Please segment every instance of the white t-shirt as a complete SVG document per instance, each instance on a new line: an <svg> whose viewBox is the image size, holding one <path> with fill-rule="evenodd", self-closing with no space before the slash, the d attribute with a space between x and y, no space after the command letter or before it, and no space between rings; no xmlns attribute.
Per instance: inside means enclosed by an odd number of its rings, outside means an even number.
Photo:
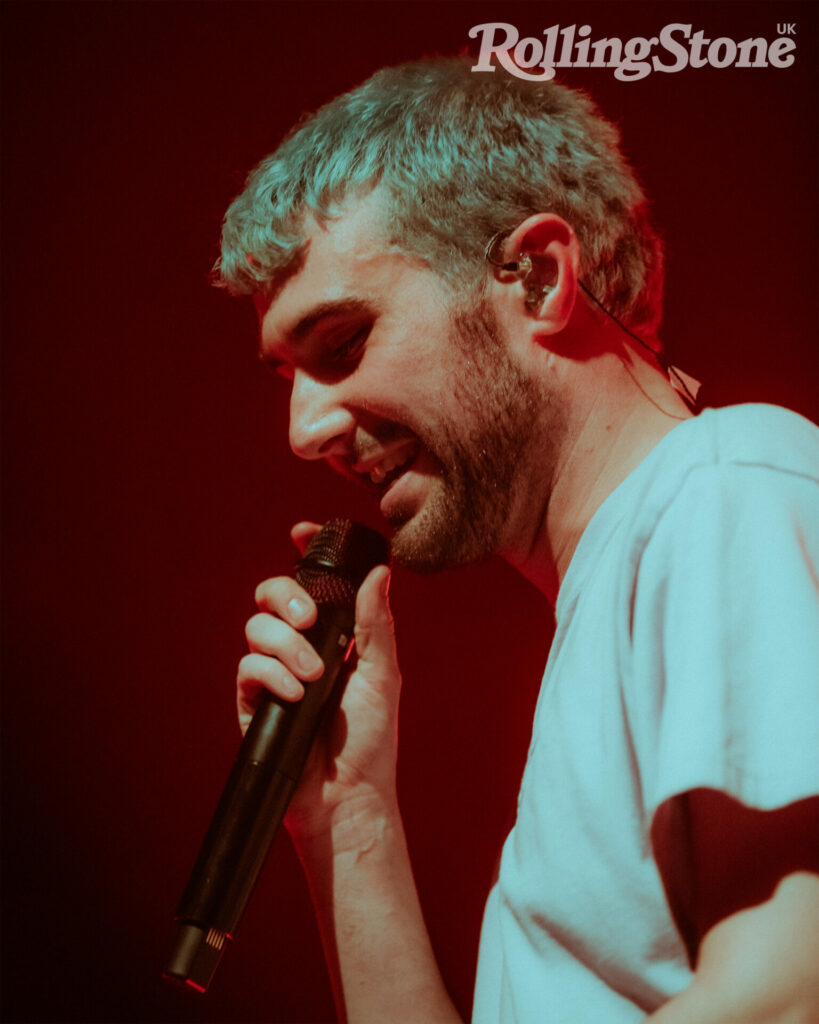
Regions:
<svg viewBox="0 0 819 1024"><path fill-rule="evenodd" d="M653 814L666 799L697 787L718 788L754 808L771 809L819 792L819 604L819 431L800 416L772 406L748 405L705 412L673 429L601 506L582 535L557 599L555 634L539 696L515 824L504 846L498 881L489 895L483 925L473 1015L473 1024L634 1024L692 980L683 944L673 925L649 839Z"/></svg>

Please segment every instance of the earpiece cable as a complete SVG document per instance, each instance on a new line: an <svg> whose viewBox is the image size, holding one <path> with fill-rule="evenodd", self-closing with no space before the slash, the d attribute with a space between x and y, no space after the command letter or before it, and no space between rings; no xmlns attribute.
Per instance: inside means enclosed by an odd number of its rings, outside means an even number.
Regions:
<svg viewBox="0 0 819 1024"><path fill-rule="evenodd" d="M692 393L676 368L667 361L664 356L627 327L592 293L582 280L578 279L578 283L588 298L622 330L645 349L653 355L673 386L694 412L697 408L696 395ZM492 236L485 249L485 257L488 263L495 268L521 275L524 279L532 271L532 262L528 254L520 254L527 260L511 261L502 261L495 253L496 246L507 237L507 232L501 231Z"/></svg>

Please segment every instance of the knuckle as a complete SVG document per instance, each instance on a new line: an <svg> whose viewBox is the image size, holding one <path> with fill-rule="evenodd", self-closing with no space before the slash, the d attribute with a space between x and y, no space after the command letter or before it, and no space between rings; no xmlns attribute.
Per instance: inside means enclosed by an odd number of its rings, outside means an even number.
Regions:
<svg viewBox="0 0 819 1024"><path fill-rule="evenodd" d="M254 592L254 599L257 606L261 606L265 602L269 581L268 579L258 584Z"/></svg>
<svg viewBox="0 0 819 1024"><path fill-rule="evenodd" d="M282 577L273 577L262 581L257 587L254 595L256 602L259 607L266 607L275 601L276 596L281 588Z"/></svg>
<svg viewBox="0 0 819 1024"><path fill-rule="evenodd" d="M252 645L258 641L263 630L267 617L264 613L258 613L250 618L246 624L245 629L245 636L248 643Z"/></svg>
<svg viewBox="0 0 819 1024"><path fill-rule="evenodd" d="M255 628L254 621L255 616L250 619L246 622L244 632L247 643L250 644L254 635Z"/></svg>
<svg viewBox="0 0 819 1024"><path fill-rule="evenodd" d="M255 656L251 654L247 654L239 660L237 672L237 686L241 688L245 687L254 677L254 670Z"/></svg>
<svg viewBox="0 0 819 1024"><path fill-rule="evenodd" d="M295 580L287 576L279 576L265 580L257 586L254 596L257 606L264 610L281 611L293 597L303 598L306 594Z"/></svg>
<svg viewBox="0 0 819 1024"><path fill-rule="evenodd" d="M254 595L255 602L259 608L263 608L268 607L272 600L275 593L277 578L270 578L261 582L256 588Z"/></svg>

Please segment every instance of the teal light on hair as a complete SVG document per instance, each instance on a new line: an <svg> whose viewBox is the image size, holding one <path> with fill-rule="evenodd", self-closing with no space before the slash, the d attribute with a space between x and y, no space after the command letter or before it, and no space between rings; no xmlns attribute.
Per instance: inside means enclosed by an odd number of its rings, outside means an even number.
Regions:
<svg viewBox="0 0 819 1024"><path fill-rule="evenodd" d="M268 292L298 260L304 248L304 220L309 213L322 221L339 214L346 198L380 186L385 195L388 232L405 251L426 261L453 287L480 281L485 273L484 250L489 238L500 230L510 231L533 213L552 212L562 216L576 230L581 250L581 276L596 297L631 328L653 336L659 328L663 271L662 243L649 222L646 200L637 178L620 151L620 134L585 94L554 81L531 83L497 70L492 75L471 73L471 59L442 58L383 69L357 88L303 119L268 158L250 173L244 189L227 211L215 281L235 295Z"/></svg>

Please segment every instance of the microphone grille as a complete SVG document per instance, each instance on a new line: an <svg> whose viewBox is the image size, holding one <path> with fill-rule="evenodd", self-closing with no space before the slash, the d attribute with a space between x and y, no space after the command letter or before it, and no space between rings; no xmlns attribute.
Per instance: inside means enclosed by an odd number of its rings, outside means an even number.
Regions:
<svg viewBox="0 0 819 1024"><path fill-rule="evenodd" d="M297 566L296 581L306 589L317 603L353 605L358 587L372 568L389 562L389 545L385 538L375 530L347 519L334 519L327 522L311 541Z"/></svg>

